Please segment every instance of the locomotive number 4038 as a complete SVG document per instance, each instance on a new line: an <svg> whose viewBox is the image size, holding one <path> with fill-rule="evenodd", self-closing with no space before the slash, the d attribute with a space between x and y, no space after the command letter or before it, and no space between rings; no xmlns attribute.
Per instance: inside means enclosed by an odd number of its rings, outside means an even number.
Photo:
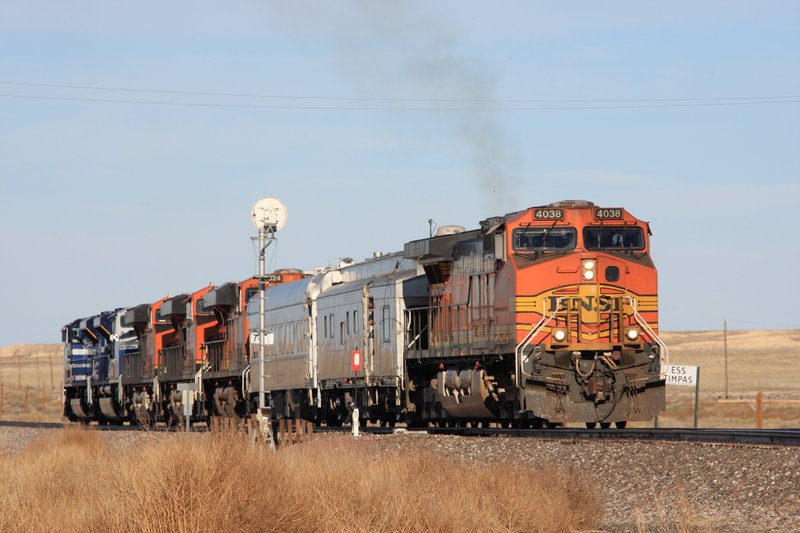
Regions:
<svg viewBox="0 0 800 533"><path fill-rule="evenodd" d="M595 211L595 219L619 219L623 218L623 210L620 208L596 208Z"/></svg>
<svg viewBox="0 0 800 533"><path fill-rule="evenodd" d="M562 220L564 217L564 213L562 209L556 208L542 208L538 209L535 209L533 214L534 216L534 220Z"/></svg>

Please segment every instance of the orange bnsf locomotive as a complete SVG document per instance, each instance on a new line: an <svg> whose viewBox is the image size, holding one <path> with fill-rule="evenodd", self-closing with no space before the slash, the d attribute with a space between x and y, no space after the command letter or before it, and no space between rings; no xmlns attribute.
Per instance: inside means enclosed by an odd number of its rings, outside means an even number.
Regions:
<svg viewBox="0 0 800 533"><path fill-rule="evenodd" d="M482 221L480 230L466 231L457 227L442 228L437 236L406 244L405 255L419 261L429 282L429 300L426 306L407 310L409 338L406 362L409 383L408 406L410 420L417 423L468 420L500 420L503 425L542 427L572 422L624 427L628 421L652 420L665 406L665 383L659 371L667 350L658 337L657 274L650 255L649 226L621 208L600 208L587 201L564 201Z"/></svg>

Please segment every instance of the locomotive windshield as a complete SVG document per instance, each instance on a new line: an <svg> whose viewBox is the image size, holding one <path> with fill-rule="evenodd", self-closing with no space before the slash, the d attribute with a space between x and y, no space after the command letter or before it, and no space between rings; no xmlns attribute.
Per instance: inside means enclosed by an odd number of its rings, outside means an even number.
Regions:
<svg viewBox="0 0 800 533"><path fill-rule="evenodd" d="M586 227L583 231L584 245L587 250L643 250L645 245L644 234L641 228L637 227L613 226L603 226L601 227Z"/></svg>
<svg viewBox="0 0 800 533"><path fill-rule="evenodd" d="M523 251L532 250L566 250L576 248L577 233L574 227L530 227L515 230L513 236L513 245L515 250Z"/></svg>

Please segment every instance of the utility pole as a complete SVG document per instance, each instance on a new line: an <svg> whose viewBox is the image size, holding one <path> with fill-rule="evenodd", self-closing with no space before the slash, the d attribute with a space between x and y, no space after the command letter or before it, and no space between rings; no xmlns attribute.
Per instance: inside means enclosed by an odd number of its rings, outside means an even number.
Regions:
<svg viewBox="0 0 800 533"><path fill-rule="evenodd" d="M727 338L727 321L724 321L724 338L723 336L724 344L724 375L725 389L724 391L725 399L728 399L728 361Z"/></svg>
<svg viewBox="0 0 800 533"><path fill-rule="evenodd" d="M259 386L258 390L259 394L259 412L265 407L264 388L264 373L265 341L266 317L265 312L266 295L265 290L265 252L268 245L266 239L267 230L264 224L259 229L259 330L258 334L259 342Z"/></svg>

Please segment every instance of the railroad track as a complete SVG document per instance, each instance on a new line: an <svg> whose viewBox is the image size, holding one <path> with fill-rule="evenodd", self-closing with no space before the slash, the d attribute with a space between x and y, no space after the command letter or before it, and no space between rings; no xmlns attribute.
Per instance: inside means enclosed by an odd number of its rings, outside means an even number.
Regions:
<svg viewBox="0 0 800 533"><path fill-rule="evenodd" d="M107 431L135 431L140 430L166 432L176 432L183 431L181 427L176 426L156 425L145 428L140 426L120 425L101 425L85 424L66 422L41 422L19 421L0 421L0 427L11 427L41 429L59 429L73 427L81 427L92 430ZM192 425L192 432L202 432L207 431L207 427L203 425Z"/></svg>
<svg viewBox="0 0 800 533"><path fill-rule="evenodd" d="M573 428L539 429L431 428L425 430L431 434L439 434L473 436L496 436L501 435L519 437L559 439L596 439L693 442L791 446L800 446L800 429L713 429L657 428L595 429Z"/></svg>
<svg viewBox="0 0 800 533"><path fill-rule="evenodd" d="M784 446L800 446L800 429L712 429L656 428L596 429L572 428L537 429L468 428L464 427L408 429L402 428L364 427L359 430L364 434L425 433L433 435L452 435L482 437L509 436L507 437L582 440L626 440L740 444ZM0 427L12 427L50 429L55 429L80 425L67 423L53 422L0 421ZM104 431L129 430L139 430L144 429L136 426L106 425L88 425L87 428ZM318 427L314 432L327 433L348 433L352 430L348 426L336 428ZM157 425L146 429L156 431L180 431L181 427ZM208 429L203 425L194 425L191 430L203 432Z"/></svg>

